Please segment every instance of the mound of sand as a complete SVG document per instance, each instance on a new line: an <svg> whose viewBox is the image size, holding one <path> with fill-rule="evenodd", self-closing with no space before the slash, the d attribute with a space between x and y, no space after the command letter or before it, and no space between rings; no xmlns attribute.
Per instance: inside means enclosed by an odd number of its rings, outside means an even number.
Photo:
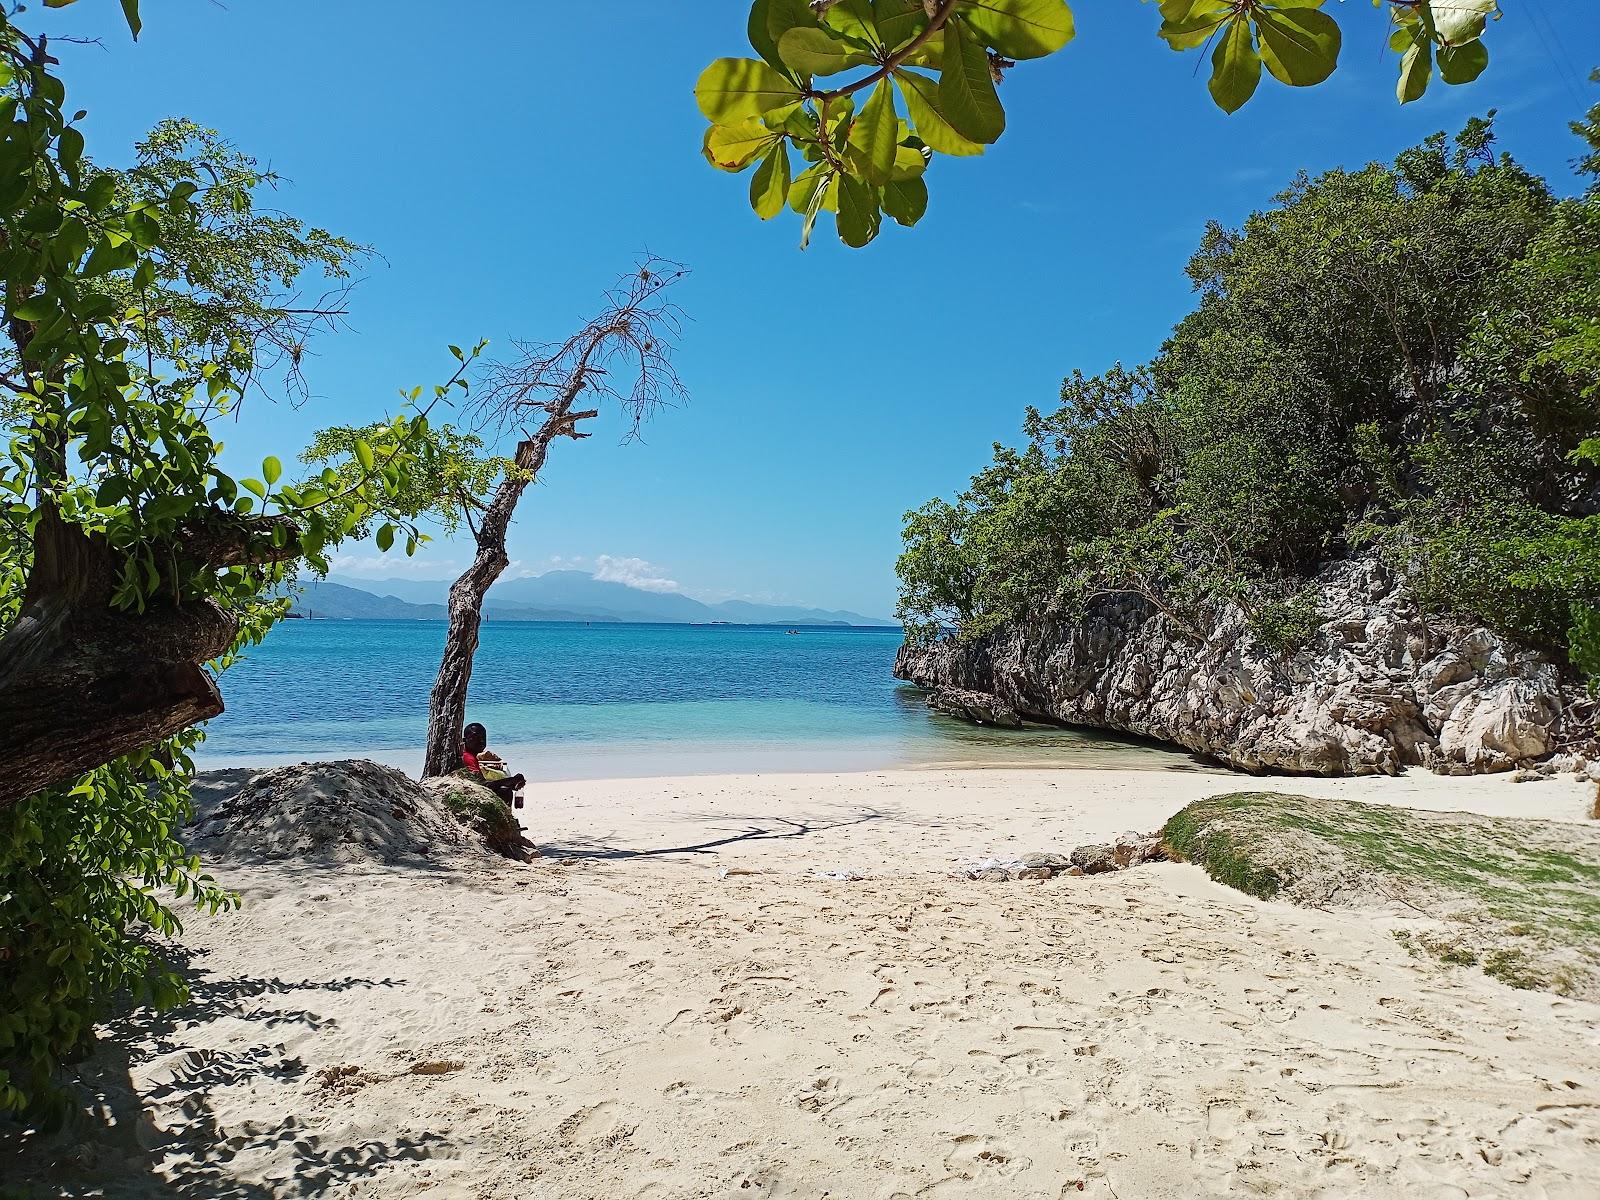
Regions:
<svg viewBox="0 0 1600 1200"><path fill-rule="evenodd" d="M335 863L418 864L490 858L481 833L455 816L444 798L397 770L364 759L306 763L259 772L242 779L234 772L226 782L197 779L197 790L210 791L203 808L186 832L190 847L205 856L248 859L299 859Z"/></svg>

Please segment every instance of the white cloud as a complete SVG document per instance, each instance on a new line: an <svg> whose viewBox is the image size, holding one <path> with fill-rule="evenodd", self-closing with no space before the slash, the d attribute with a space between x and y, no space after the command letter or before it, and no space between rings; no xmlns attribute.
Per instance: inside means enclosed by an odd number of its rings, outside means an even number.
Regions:
<svg viewBox="0 0 1600 1200"><path fill-rule="evenodd" d="M644 590L658 592L674 592L679 590L679 584L674 580L665 577L659 568L642 559L601 554L595 557L594 577L598 580L616 582Z"/></svg>
<svg viewBox="0 0 1600 1200"><path fill-rule="evenodd" d="M452 578L459 573L463 565L459 560L418 557L407 557L402 553L361 555L351 554L335 556L329 561L332 573L350 576L363 576L373 578L408 577L426 579Z"/></svg>

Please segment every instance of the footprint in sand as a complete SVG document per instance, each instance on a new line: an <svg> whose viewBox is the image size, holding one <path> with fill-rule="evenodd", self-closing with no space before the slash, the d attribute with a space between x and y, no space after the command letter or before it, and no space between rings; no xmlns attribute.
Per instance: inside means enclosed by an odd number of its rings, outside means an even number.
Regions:
<svg viewBox="0 0 1600 1200"><path fill-rule="evenodd" d="M988 1136L968 1134L954 1138L954 1147L944 1161L944 1166L963 1180L972 1180L980 1176L1011 1177L1033 1165L1030 1158L1016 1154L1007 1147Z"/></svg>
<svg viewBox="0 0 1600 1200"><path fill-rule="evenodd" d="M615 1145L633 1134L633 1126L622 1126L617 1119L615 1102L603 1101L580 1109L566 1117L557 1128L557 1134L564 1143L570 1145Z"/></svg>

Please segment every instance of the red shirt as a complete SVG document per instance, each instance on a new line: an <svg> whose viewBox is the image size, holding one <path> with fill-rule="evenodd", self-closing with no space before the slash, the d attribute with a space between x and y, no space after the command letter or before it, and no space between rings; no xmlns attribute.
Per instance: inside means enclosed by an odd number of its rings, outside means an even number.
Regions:
<svg viewBox="0 0 1600 1200"><path fill-rule="evenodd" d="M481 774L481 770L476 755L469 751L463 749L462 754L462 760L469 771L475 774Z"/></svg>

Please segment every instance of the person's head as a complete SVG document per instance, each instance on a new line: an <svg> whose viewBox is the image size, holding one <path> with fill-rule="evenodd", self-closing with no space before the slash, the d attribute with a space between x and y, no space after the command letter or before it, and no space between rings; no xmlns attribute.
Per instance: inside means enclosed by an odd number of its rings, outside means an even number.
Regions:
<svg viewBox="0 0 1600 1200"><path fill-rule="evenodd" d="M487 744L487 736L485 727L478 723L472 723L465 726L463 733L463 745L466 750L475 754L486 748Z"/></svg>

